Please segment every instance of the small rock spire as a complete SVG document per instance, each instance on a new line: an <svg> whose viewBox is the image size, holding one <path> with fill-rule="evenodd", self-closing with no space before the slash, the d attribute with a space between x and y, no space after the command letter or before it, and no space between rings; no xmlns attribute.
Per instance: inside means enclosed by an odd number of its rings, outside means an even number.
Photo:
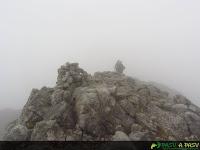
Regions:
<svg viewBox="0 0 200 150"><path fill-rule="evenodd" d="M116 72L122 74L125 69L125 67L122 63L122 61L118 60L117 61L115 65L115 68L114 68Z"/></svg>

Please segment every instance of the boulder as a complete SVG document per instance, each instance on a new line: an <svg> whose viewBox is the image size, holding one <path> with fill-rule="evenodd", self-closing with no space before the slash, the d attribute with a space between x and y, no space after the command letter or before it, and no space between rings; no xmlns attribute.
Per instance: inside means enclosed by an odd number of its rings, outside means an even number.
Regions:
<svg viewBox="0 0 200 150"><path fill-rule="evenodd" d="M20 124L15 124L13 128L9 129L9 131L5 137L4 136L4 140L9 141L24 141L28 140L28 135L29 137L28 130L25 126L24 126Z"/></svg>
<svg viewBox="0 0 200 150"><path fill-rule="evenodd" d="M128 134L127 136L124 132L120 131L116 131L112 138L113 141L130 141L129 136L128 138Z"/></svg>
<svg viewBox="0 0 200 150"><path fill-rule="evenodd" d="M176 104L172 106L172 110L178 113L186 112L188 108L185 104Z"/></svg>

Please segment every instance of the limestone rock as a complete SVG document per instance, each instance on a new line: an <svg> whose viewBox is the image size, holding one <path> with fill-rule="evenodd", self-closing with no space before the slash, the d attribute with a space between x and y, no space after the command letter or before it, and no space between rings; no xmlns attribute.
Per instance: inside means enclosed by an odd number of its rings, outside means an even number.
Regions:
<svg viewBox="0 0 200 150"><path fill-rule="evenodd" d="M189 132L191 133L189 134L199 137L200 135L200 116L192 112L186 112L184 118L185 116L185 119L187 123Z"/></svg>
<svg viewBox="0 0 200 150"><path fill-rule="evenodd" d="M24 141L28 139L28 129L24 126L20 124L15 124L17 125L14 125L14 127L7 131L9 131L8 133L4 138L4 140L11 141Z"/></svg>
<svg viewBox="0 0 200 150"><path fill-rule="evenodd" d="M53 90L54 89L50 88L43 87L41 90L33 89L29 98L28 101L24 107L22 111L22 113L19 120L21 124L25 126L29 129L33 129L36 123L43 120L46 113L48 113L48 110L51 106L51 96L53 92Z"/></svg>
<svg viewBox="0 0 200 150"><path fill-rule="evenodd" d="M133 123L131 127L131 132L134 132L132 133L139 131L143 130L142 129L142 126L138 124L134 123Z"/></svg>
<svg viewBox="0 0 200 150"><path fill-rule="evenodd" d="M130 140L133 141L141 141L148 140L148 132L141 132L137 131L139 132L134 132L136 133L132 132L131 133L129 136Z"/></svg>
<svg viewBox="0 0 200 150"><path fill-rule="evenodd" d="M191 103L187 98L181 95L177 95L175 96L174 97L174 102L178 104L181 104L190 105Z"/></svg>
<svg viewBox="0 0 200 150"><path fill-rule="evenodd" d="M186 105L182 104L176 104L172 106L172 110L177 111L175 112L181 113L187 111L187 107L188 108Z"/></svg>
<svg viewBox="0 0 200 150"><path fill-rule="evenodd" d="M129 137L123 132L121 131L116 131L114 136L112 138L113 141L130 141Z"/></svg>
<svg viewBox="0 0 200 150"><path fill-rule="evenodd" d="M193 104L186 98L180 94L172 95L170 89L157 87L153 84L129 77L123 74L123 67L119 65L115 72L108 71L102 72L97 72L92 76L79 67L78 63L65 63L58 70L57 84L52 88L44 87L39 90L33 89L26 104L25 105L19 118L15 121L9 124L7 128L7 132L4 137L5 140L15 140L54 141L61 141L65 140L70 141L76 140L83 141L92 141L97 140L108 141L113 140L118 141L141 140L200 140L200 108Z"/></svg>
<svg viewBox="0 0 200 150"><path fill-rule="evenodd" d="M51 104L54 105L63 101L64 99L64 92L66 91L59 89L58 89L54 91L52 95L52 97Z"/></svg>
<svg viewBox="0 0 200 150"><path fill-rule="evenodd" d="M37 123L33 131L31 136L31 140L36 141L34 140L39 141L46 141L49 140L47 141L63 140L64 142L65 138L64 133L60 127L58 125L55 120L50 120L48 121L42 121Z"/></svg>

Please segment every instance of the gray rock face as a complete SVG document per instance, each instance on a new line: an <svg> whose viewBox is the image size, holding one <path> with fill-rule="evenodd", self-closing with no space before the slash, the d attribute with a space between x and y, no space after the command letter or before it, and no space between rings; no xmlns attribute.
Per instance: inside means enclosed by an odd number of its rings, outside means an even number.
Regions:
<svg viewBox="0 0 200 150"><path fill-rule="evenodd" d="M29 136L28 131L28 129L26 127L15 122L12 124L11 125L9 129L8 128L8 133L5 135L4 140L11 141L23 141L28 140L28 134Z"/></svg>
<svg viewBox="0 0 200 150"><path fill-rule="evenodd" d="M55 120L49 120L47 121L42 121L37 123L34 128L31 135L31 140L34 141L48 141L46 140L50 141L63 140L65 139L64 132L60 127Z"/></svg>
<svg viewBox="0 0 200 150"><path fill-rule="evenodd" d="M185 118L185 119L187 123L189 131L191 135L196 135L198 138L200 135L199 129L200 125L200 116L192 112L187 112L184 114Z"/></svg>
<svg viewBox="0 0 200 150"><path fill-rule="evenodd" d="M142 139L142 141L146 140L150 140L151 139L147 139L148 135L148 132L144 132L136 131L138 132L133 133L135 132L131 132L131 134L129 136L130 140L133 141L141 141Z"/></svg>
<svg viewBox="0 0 200 150"><path fill-rule="evenodd" d="M46 141L57 140L61 141L66 140L70 141L77 140L89 141L98 140L111 140L118 141L141 140L200 140L200 108L191 103L188 99L180 95L171 96L168 92L162 90L150 84L128 77L120 72L97 72L92 76L79 67L78 63L67 63L58 69L58 74L56 86L52 88L43 87L41 90L33 89L29 98L19 118L8 126L6 135L4 137L5 140L23 140Z"/></svg>
<svg viewBox="0 0 200 150"><path fill-rule="evenodd" d="M174 98L174 102L178 104L181 104L190 105L191 103L188 99L181 95L176 95Z"/></svg>
<svg viewBox="0 0 200 150"><path fill-rule="evenodd" d="M182 104L176 104L172 106L172 109L177 112L180 113L187 111L187 107L188 108L186 105Z"/></svg>

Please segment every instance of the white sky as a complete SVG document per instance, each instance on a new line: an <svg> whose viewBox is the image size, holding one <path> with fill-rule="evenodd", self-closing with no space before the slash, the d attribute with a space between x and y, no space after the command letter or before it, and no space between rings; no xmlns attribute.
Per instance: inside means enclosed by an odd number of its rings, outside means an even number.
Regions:
<svg viewBox="0 0 200 150"><path fill-rule="evenodd" d="M196 104L200 105L200 27L200 0L106 0L16 0L0 0L0 108L22 108L27 100L32 88L40 88L43 86L53 86L56 81L58 67L68 61L79 62L81 67L90 73L97 71L112 70L114 64L117 59L121 59L127 67L126 73L143 80L150 80L160 82L181 92L192 100Z"/></svg>

